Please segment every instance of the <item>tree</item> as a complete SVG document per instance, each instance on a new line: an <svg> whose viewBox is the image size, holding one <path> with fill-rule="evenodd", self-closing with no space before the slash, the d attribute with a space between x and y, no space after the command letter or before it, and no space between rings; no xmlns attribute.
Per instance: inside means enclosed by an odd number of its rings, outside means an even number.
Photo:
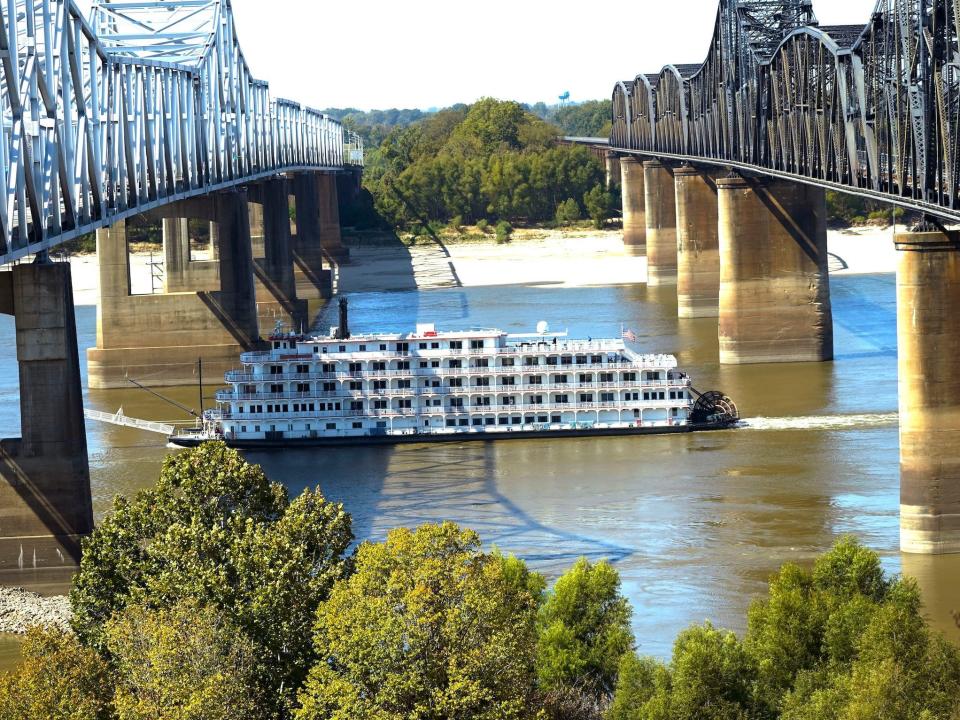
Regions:
<svg viewBox="0 0 960 720"><path fill-rule="evenodd" d="M631 609L621 593L619 575L611 565L603 560L593 565L585 558L581 558L573 567L558 579L539 612L537 672L542 685L548 688L575 687L596 698L612 693L621 656L632 650L634 642L630 626Z"/></svg>
<svg viewBox="0 0 960 720"><path fill-rule="evenodd" d="M588 213L597 229L602 229L606 220L611 216L614 205L614 200L610 193L605 190L600 183L592 187L584 196L584 203Z"/></svg>
<svg viewBox="0 0 960 720"><path fill-rule="evenodd" d="M119 720L230 720L262 717L255 694L255 647L249 639L235 628L216 610L188 601L179 603L168 609L154 610L138 605L130 606L108 623L106 630L107 643L116 671L116 689L114 702Z"/></svg>
<svg viewBox="0 0 960 720"><path fill-rule="evenodd" d="M15 670L0 677L0 720L110 720L114 717L111 711L112 680L108 665L92 650L82 645L75 636L58 629L33 628L28 632L22 650L23 660Z"/></svg>
<svg viewBox="0 0 960 720"><path fill-rule="evenodd" d="M81 639L106 653L105 629L110 618L130 605L145 604L155 609L171 608L183 599L216 609L257 647L257 682L272 710L279 713L314 661L310 631L316 609L345 569L344 553L352 541L350 518L340 505L329 503L317 492L308 490L291 503L283 486L269 481L259 466L249 464L222 443L207 443L199 448L166 457L156 488L139 492L133 499L116 498L113 509L85 542L81 566L71 593L75 628Z"/></svg>
<svg viewBox="0 0 960 720"><path fill-rule="evenodd" d="M536 601L529 590L538 584L517 561L483 553L478 536L451 523L390 531L385 543L364 543L357 552L354 575L339 581L318 613L314 636L317 660L299 697L301 704L296 719L385 720L468 718L472 720L506 720L533 716L531 702L534 686L535 619Z"/></svg>
<svg viewBox="0 0 960 720"><path fill-rule="evenodd" d="M570 198L560 203L557 207L555 218L557 223L563 225L569 225L581 219L581 211L579 206L573 198Z"/></svg>

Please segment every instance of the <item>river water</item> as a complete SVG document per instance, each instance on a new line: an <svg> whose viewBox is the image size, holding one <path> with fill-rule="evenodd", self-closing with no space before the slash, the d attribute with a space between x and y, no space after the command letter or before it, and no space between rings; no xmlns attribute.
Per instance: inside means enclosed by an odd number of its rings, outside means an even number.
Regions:
<svg viewBox="0 0 960 720"><path fill-rule="evenodd" d="M833 277L832 285L837 360L833 363L734 367L719 366L716 320L677 320L674 288L649 288L644 285L579 288L519 286L354 294L350 298L353 331L407 331L417 322L434 322L444 328L492 326L513 332L531 331L541 319L576 336L617 336L622 325L635 331L640 349L676 354L700 390L720 388L736 400L749 427L730 431L679 436L496 442L355 449L318 449L247 454L294 493L314 484L352 513L358 539L381 539L389 528L450 519L478 530L485 542L525 558L552 578L581 556L610 559L617 567L634 610L633 625L641 652L667 658L678 630L705 619L742 632L750 599L764 592L767 579L784 561L808 563L843 534L852 533L881 554L886 569L918 577L933 624L958 638L949 613L960 606L960 555L936 558L902 555L898 550L898 460L895 278L891 275ZM161 438L131 429L87 423L95 513L105 513L113 496L151 485L167 450ZM153 420L183 420L183 413L138 390L87 391L87 406ZM0 317L0 433L18 434L17 380L12 318ZM95 307L77 308L80 349L94 344ZM63 587L27 569L21 577L4 579L53 592ZM194 408L198 403L197 388L180 388L167 393ZM13 655L0 643L0 660Z"/></svg>

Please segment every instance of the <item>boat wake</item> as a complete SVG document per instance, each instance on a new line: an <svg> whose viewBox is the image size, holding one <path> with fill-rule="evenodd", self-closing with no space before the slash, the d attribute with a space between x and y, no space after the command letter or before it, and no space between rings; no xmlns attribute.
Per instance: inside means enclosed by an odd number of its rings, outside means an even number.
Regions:
<svg viewBox="0 0 960 720"><path fill-rule="evenodd" d="M895 427L898 423L898 413L880 413L845 415L765 418L767 417L746 418L741 421L740 428L754 430L794 430L823 429L852 430L868 428Z"/></svg>

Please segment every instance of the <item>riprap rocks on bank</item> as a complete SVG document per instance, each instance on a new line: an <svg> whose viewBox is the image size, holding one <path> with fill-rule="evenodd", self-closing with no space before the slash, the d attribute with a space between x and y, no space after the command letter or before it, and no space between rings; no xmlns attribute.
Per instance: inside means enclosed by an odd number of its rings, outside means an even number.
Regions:
<svg viewBox="0 0 960 720"><path fill-rule="evenodd" d="M69 622L72 614L68 598L64 596L45 597L18 587L0 587L0 633L24 634L32 626L48 626L69 629Z"/></svg>

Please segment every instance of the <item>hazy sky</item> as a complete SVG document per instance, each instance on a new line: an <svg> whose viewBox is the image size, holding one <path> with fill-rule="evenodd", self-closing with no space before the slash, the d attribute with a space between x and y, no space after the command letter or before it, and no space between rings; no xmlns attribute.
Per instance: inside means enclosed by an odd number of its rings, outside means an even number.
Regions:
<svg viewBox="0 0 960 720"><path fill-rule="evenodd" d="M579 0L405 0L363 0L348 2L321 0L232 0L241 44L254 75L270 82L272 93L314 106L371 108L444 106L488 96L530 102L553 101L567 89L575 101L608 97L615 81L658 70L665 64L703 61L715 21L718 0L608 0L602 3ZM813 0L821 24L865 23L877 0Z"/></svg>

